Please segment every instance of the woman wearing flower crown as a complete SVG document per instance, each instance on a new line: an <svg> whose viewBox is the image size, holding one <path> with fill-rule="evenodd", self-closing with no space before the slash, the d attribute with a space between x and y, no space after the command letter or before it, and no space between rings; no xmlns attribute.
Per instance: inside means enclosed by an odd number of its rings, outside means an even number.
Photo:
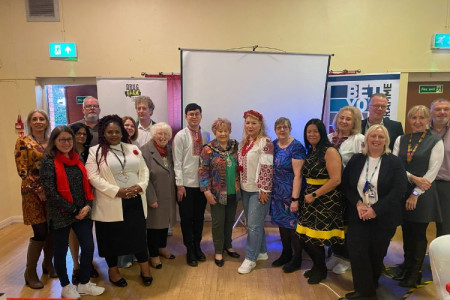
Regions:
<svg viewBox="0 0 450 300"><path fill-rule="evenodd" d="M273 144L267 134L262 114L252 110L244 112L244 125L243 138L239 145L238 160L238 168L240 172L240 178L244 211L248 229L246 256L241 266L239 267L238 272L242 274L249 273L256 265L256 260L266 260L268 259L264 227L264 221L270 206L270 195L272 188L273 162Z"/></svg>

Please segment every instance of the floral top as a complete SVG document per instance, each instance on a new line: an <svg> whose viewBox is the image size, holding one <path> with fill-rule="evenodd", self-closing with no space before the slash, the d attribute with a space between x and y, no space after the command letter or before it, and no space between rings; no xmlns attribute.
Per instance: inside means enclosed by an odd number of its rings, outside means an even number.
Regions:
<svg viewBox="0 0 450 300"><path fill-rule="evenodd" d="M236 140L228 140L227 149L223 149L218 143L217 138L203 147L200 155L199 176L200 189L204 192L205 191L210 190L216 198L220 204L227 205L227 186L226 177L227 162L230 156L234 158L237 162L238 144ZM235 190L237 193L240 189L239 180L239 172L237 168L235 168Z"/></svg>
<svg viewBox="0 0 450 300"><path fill-rule="evenodd" d="M43 192L43 187L40 181L39 172L43 155L45 149L33 139L29 136L25 136L17 140L15 148L15 158L18 175L23 179L21 188L22 194L33 193L37 194Z"/></svg>
<svg viewBox="0 0 450 300"><path fill-rule="evenodd" d="M273 155L274 149L273 144L268 136L259 139L249 146L240 144L239 147L239 153L238 157L240 174L241 186L242 189L248 192L259 192L260 190L264 192L271 192L272 188L273 162Z"/></svg>

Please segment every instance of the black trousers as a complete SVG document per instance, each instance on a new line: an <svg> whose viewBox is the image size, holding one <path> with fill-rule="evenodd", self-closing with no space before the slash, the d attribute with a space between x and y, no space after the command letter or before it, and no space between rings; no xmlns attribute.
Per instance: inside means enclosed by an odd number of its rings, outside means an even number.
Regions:
<svg viewBox="0 0 450 300"><path fill-rule="evenodd" d="M381 228L377 223L381 220L373 219L372 220L353 222L349 224L347 236L347 242L352 270L354 289L364 296L371 297L376 295L376 288L378 284L378 280L381 274L383 265L383 260L388 247L390 243L390 239L395 232L396 228Z"/></svg>
<svg viewBox="0 0 450 300"><path fill-rule="evenodd" d="M427 246L427 242L426 231L429 223L420 223L414 222L404 221L402 225L404 255L405 261L404 261L406 269L411 269L410 272L419 272L421 268L426 252Z"/></svg>
<svg viewBox="0 0 450 300"><path fill-rule="evenodd" d="M147 240L149 255L151 257L158 257L159 253L158 249L161 248L165 248L167 244L168 228L163 228L165 229L147 229Z"/></svg>
<svg viewBox="0 0 450 300"><path fill-rule="evenodd" d="M92 221L89 219L85 219L73 223L69 226L54 230L53 233L55 252L54 256L55 268L59 278L62 288L70 283L67 273L66 262L66 258L68 247L69 233L71 228L73 229L80 244L81 251L80 260L80 283L85 284L89 281L91 269L94 250L94 246L92 230Z"/></svg>
<svg viewBox="0 0 450 300"><path fill-rule="evenodd" d="M200 188L195 188L185 187L186 195L180 203L178 201L180 218L180 222L184 245L188 246L192 246L195 244L200 244L202 237L204 218L204 214L207 202L206 198L203 192L200 191Z"/></svg>

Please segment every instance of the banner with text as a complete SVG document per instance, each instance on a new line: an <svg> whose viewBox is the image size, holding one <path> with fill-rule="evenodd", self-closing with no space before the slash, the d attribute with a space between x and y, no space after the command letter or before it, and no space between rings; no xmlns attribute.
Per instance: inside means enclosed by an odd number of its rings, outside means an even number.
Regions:
<svg viewBox="0 0 450 300"><path fill-rule="evenodd" d="M97 78L97 83L98 97L101 110L101 116L112 114L116 114L122 117L125 116L130 116L137 119L137 115L133 99L134 96L149 96L152 100L155 106L154 112L152 118L156 122L168 122L167 93L167 80L164 78L134 79L136 78Z"/></svg>
<svg viewBox="0 0 450 300"><path fill-rule="evenodd" d="M400 73L389 73L387 74L348 75L342 76L328 76L328 82L324 113L324 122L327 127L329 132L333 132L332 125L333 121L336 115L343 106L353 106L359 108L362 113L362 119L367 118L369 101L371 96L376 93L383 93L387 95L388 99L388 104L386 112L386 116L396 121L397 115Z"/></svg>

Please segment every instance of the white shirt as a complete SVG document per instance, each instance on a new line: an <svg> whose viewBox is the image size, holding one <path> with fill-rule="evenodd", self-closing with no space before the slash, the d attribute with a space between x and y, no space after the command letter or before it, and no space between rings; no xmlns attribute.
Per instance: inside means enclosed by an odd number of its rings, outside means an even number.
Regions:
<svg viewBox="0 0 450 300"><path fill-rule="evenodd" d="M199 168L199 155L193 155L193 146L194 144L191 136L190 129L187 127L178 132L175 136L172 144L175 176L177 186L194 187L199 187L198 166ZM209 142L209 134L206 132L201 132L202 138L202 146Z"/></svg>
<svg viewBox="0 0 450 300"><path fill-rule="evenodd" d="M368 180L372 186L372 191L374 191L375 198L370 198L370 205L375 204L378 200L377 184L378 180L379 172L381 164L381 157L375 158L369 157L369 165L367 171L367 162L366 162L362 171L359 179L357 188L361 199L365 202L364 188L366 183L366 174ZM373 178L372 176L373 173Z"/></svg>
<svg viewBox="0 0 450 300"><path fill-rule="evenodd" d="M264 192L271 192L272 188L273 164L273 144L268 137L266 138L263 137L258 140L247 153L245 156L242 156L242 149L243 145L239 144L239 164L243 169L240 174L241 189L242 189L248 192L259 192L260 190Z"/></svg>
<svg viewBox="0 0 450 300"><path fill-rule="evenodd" d="M363 146L365 137L363 135L359 133L359 134L349 136L341 145L338 151L339 151L340 155L341 155L343 167L345 167L348 162L353 155L357 153L361 153L362 148ZM331 143L334 135L334 133L332 133L328 135L328 138Z"/></svg>
<svg viewBox="0 0 450 300"><path fill-rule="evenodd" d="M428 169L423 178L425 178L432 182L434 181L439 171L443 161L444 155L444 145L442 139L436 143L431 152ZM396 140L394 145L393 154L397 156L399 151L400 141L401 135ZM418 187L415 187L414 190L420 195L425 192ZM408 181L412 174L407 172Z"/></svg>
<svg viewBox="0 0 450 300"><path fill-rule="evenodd" d="M151 140L152 136L150 129L151 129L152 125L153 122L151 122L149 126L146 128L142 127L142 126L139 122L138 127L138 136L135 142L135 144L139 146L140 147L144 145Z"/></svg>

